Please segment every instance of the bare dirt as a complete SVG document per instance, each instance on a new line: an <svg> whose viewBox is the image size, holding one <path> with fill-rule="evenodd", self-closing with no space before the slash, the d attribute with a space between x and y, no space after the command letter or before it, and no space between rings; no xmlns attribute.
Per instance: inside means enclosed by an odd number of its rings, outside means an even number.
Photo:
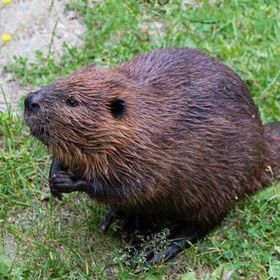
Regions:
<svg viewBox="0 0 280 280"><path fill-rule="evenodd" d="M66 10L65 7L71 0L11 0L10 5L5 5L1 0L0 3L0 112L7 109L6 103L3 94L4 93L7 100L14 110L16 110L16 105L20 97L30 91L32 88L26 85L22 85L19 80L10 73L4 74L3 67L13 62L13 56L21 56L29 58L31 61L35 59L35 51L39 50L46 54L52 49L58 57L61 55L63 42L71 46L81 47L83 43L82 39L86 29L82 21L75 12ZM1 39L2 34L10 34L12 37L11 41L5 42Z"/></svg>

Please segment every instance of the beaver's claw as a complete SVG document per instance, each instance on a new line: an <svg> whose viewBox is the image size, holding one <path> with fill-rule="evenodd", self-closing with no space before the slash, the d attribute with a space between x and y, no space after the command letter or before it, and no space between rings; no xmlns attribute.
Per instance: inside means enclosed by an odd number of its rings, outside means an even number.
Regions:
<svg viewBox="0 0 280 280"><path fill-rule="evenodd" d="M153 249L147 251L146 253L145 260L146 258L146 263L151 265L164 263L170 260L176 256L178 254L185 248L188 241L187 239L183 239L175 242L174 241L168 246L164 252L155 252L155 250Z"/></svg>
<svg viewBox="0 0 280 280"><path fill-rule="evenodd" d="M55 191L54 183L53 180L60 171L66 171L66 170L61 161L55 158L53 158L51 165L50 171L49 174L49 184L52 195L52 196L57 198L60 200L62 200L62 193L57 191Z"/></svg>
<svg viewBox="0 0 280 280"><path fill-rule="evenodd" d="M56 197L60 198L61 194L64 193L70 193L76 191L85 191L86 183L83 181L78 179L63 171L59 171L58 173L52 175L50 179L49 178L49 183L51 190L52 194Z"/></svg>

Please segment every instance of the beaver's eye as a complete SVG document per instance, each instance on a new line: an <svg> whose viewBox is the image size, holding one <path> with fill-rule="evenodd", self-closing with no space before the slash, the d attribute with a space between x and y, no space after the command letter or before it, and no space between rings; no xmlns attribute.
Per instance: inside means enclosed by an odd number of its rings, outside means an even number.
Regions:
<svg viewBox="0 0 280 280"><path fill-rule="evenodd" d="M78 102L75 97L70 97L66 100L66 104L71 107L74 107L78 106Z"/></svg>

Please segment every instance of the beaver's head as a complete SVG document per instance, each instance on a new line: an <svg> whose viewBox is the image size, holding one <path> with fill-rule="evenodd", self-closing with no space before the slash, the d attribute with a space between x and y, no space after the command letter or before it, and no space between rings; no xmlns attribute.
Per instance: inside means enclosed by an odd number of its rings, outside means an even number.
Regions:
<svg viewBox="0 0 280 280"><path fill-rule="evenodd" d="M120 75L111 71L99 70L92 66L89 66L65 78L58 80L52 84L37 91L29 93L25 99L25 106L24 117L26 122L30 128L32 134L48 146L55 156L71 164L72 159L84 161L86 157L106 153L113 153L119 149L118 146L126 144L131 135L129 135L132 131L129 127L136 127L131 122L131 114L134 101L131 92L131 85Z"/></svg>

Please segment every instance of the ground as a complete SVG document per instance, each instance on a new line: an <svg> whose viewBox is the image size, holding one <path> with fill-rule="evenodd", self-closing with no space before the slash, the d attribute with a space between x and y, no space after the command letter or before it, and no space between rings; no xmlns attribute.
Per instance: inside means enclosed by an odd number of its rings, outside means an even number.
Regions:
<svg viewBox="0 0 280 280"><path fill-rule="evenodd" d="M121 239L116 226L105 235L99 230L99 223L107 210L81 194L66 195L63 201L44 200L49 194L47 180L50 158L45 148L31 137L21 118L23 104L19 99L19 106L12 106L13 112L3 106L4 113L0 113L0 279L280 279L280 184L274 184L238 203L220 225L204 239L184 251L170 263L153 267L143 266L141 255L135 257L133 267L124 266L126 243ZM251 93L259 107L263 122L280 121L280 17L280 7L278 1L260 0L208 1L90 1L84 0L62 1L41 1L24 0L12 1L9 6L0 8L0 33L12 33L12 41L1 45L0 62L4 74L0 76L0 82L8 99L15 104L22 93L35 89L88 64L94 63L101 67L111 67L128 59L139 53L162 47L185 46L200 48L232 67L248 85ZM163 233L155 238L164 244L166 238ZM21 55L11 60L11 54ZM30 25L28 17L35 21ZM41 8L32 8L31 3ZM15 26L27 26L22 29ZM19 7L24 7L24 14Z"/></svg>

